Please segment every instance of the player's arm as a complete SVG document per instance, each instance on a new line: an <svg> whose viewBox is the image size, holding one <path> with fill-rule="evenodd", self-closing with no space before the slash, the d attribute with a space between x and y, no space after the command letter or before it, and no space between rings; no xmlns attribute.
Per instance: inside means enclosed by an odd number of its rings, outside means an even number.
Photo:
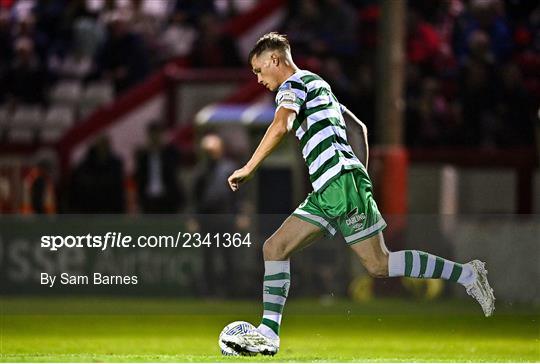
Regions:
<svg viewBox="0 0 540 364"><path fill-rule="evenodd" d="M369 154L368 135L368 131L366 125L349 110L343 105L341 105L342 113L343 116L347 125L354 125L360 130L361 134L360 140L356 143L351 140L352 144L356 144L358 145L355 151L358 155L357 156L367 169L368 168Z"/></svg>
<svg viewBox="0 0 540 364"><path fill-rule="evenodd" d="M292 123L296 115L295 111L282 107L275 112L274 120L273 120L252 156L245 166L237 170L228 178L228 182L232 190L234 191L238 190L239 186L251 178L253 174L268 155L276 148L287 133L288 132L287 125Z"/></svg>

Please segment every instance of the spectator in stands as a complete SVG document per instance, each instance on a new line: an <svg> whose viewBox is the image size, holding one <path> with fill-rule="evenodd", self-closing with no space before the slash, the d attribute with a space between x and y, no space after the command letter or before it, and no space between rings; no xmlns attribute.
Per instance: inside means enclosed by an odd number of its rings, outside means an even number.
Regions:
<svg viewBox="0 0 540 364"><path fill-rule="evenodd" d="M326 81L330 83L333 92L340 101L342 103L348 107L354 103L352 96L352 84L350 76L345 71L339 59L335 57L328 57L322 60L320 74Z"/></svg>
<svg viewBox="0 0 540 364"><path fill-rule="evenodd" d="M35 155L33 166L24 176L22 186L22 199L21 214L55 214L57 211L57 204L55 180L56 164L56 155L51 150L41 150Z"/></svg>
<svg viewBox="0 0 540 364"><path fill-rule="evenodd" d="M131 22L131 29L133 32L141 37L145 45L150 56L149 63L152 68L158 65L159 58L155 56L160 52L160 38L164 22L165 22L167 11L171 4L166 1L144 0L131 0L129 10Z"/></svg>
<svg viewBox="0 0 540 364"><path fill-rule="evenodd" d="M37 32L42 35L46 43L47 50L48 62L54 61L54 58L64 58L68 50L70 37L70 29L66 27L66 23L64 21L65 9L69 2L68 0L39 0L32 10L36 22L35 27Z"/></svg>
<svg viewBox="0 0 540 364"><path fill-rule="evenodd" d="M299 2L293 2L289 3L289 8L288 17L285 22L284 28L290 43L294 45L295 54L300 57L318 56L326 52L326 44L321 39L321 35L322 31L320 25L324 16L320 7L316 0L306 0Z"/></svg>
<svg viewBox="0 0 540 364"><path fill-rule="evenodd" d="M432 72L434 67L434 61L435 61L440 49L440 39L434 27L430 24L422 19L419 13L414 9L409 9L407 13L407 37L406 42L407 62L418 65L424 74Z"/></svg>
<svg viewBox="0 0 540 364"><path fill-rule="evenodd" d="M496 111L495 107L497 100L497 90L499 83L497 76L496 69L493 65L478 58L471 58L461 70L459 87L460 91L458 95L462 107L463 137L463 143L470 146L495 147L496 139L496 135L499 131L500 126L496 116Z"/></svg>
<svg viewBox="0 0 540 364"><path fill-rule="evenodd" d="M361 51L373 52L377 44L378 36L377 31L379 26L377 26L380 16L380 5L376 2L368 2L368 4L361 6L358 12L359 22L358 32L359 30L358 38L359 46Z"/></svg>
<svg viewBox="0 0 540 364"><path fill-rule="evenodd" d="M230 19L244 12L248 11L259 3L259 0L231 0L223 1L217 0L219 1L214 1L213 5L216 13L220 18L225 19Z"/></svg>
<svg viewBox="0 0 540 364"><path fill-rule="evenodd" d="M377 132L375 126L375 83L374 79L375 71L373 62L365 61L362 63L358 64L352 84L352 100L349 106L347 103L346 105L354 114L358 116L367 127L369 132L370 143L375 144L378 140Z"/></svg>
<svg viewBox="0 0 540 364"><path fill-rule="evenodd" d="M202 138L200 144L203 155L203 160L195 178L194 190L197 218L201 233L220 233L231 232L231 228L238 232L238 226L235 227L235 216L239 211L239 196L230 189L225 182L227 178L238 166L235 162L228 158L226 153L223 139L218 134L210 133ZM206 296L218 294L234 295L236 282L235 273L234 254L231 249L223 248L210 248L204 250L205 287L202 287ZM224 271L220 272L216 267L224 266Z"/></svg>
<svg viewBox="0 0 540 364"><path fill-rule="evenodd" d="M186 57L191 53L193 44L197 35L197 31L188 21L188 14L182 11L176 11L171 17L169 23L161 37L162 46L164 49L166 60L175 57Z"/></svg>
<svg viewBox="0 0 540 364"><path fill-rule="evenodd" d="M123 175L123 164L120 158L115 155L112 150L109 139L105 136L100 136L88 150L86 156L78 166L73 170L70 188L70 199L71 211L78 213L91 213L95 214L102 213L125 213L125 197Z"/></svg>
<svg viewBox="0 0 540 364"><path fill-rule="evenodd" d="M186 21L193 26L197 26L200 18L206 14L215 14L216 10L214 0L176 0L174 6L173 13L180 12L186 14Z"/></svg>
<svg viewBox="0 0 540 364"><path fill-rule="evenodd" d="M150 69L148 61L150 57L145 44L141 37L130 30L130 25L128 17L120 12L114 12L109 19L108 29L108 33L104 44L98 53L96 59L97 72L113 82L116 93L119 93L125 90L143 80L148 74Z"/></svg>
<svg viewBox="0 0 540 364"><path fill-rule="evenodd" d="M469 38L468 45L469 52L467 56L462 59L462 65L467 66L467 62L480 62L486 64L493 68L495 65L495 58L491 50L491 43L492 41L487 33L481 30L477 30L472 33Z"/></svg>
<svg viewBox="0 0 540 364"><path fill-rule="evenodd" d="M349 61L356 51L357 47L357 32L358 22L355 9L346 0L322 0L321 9L323 15L321 24L323 39L330 54L337 57L343 62Z"/></svg>
<svg viewBox="0 0 540 364"><path fill-rule="evenodd" d="M523 19L517 25L514 30L514 37L516 45L515 49L516 53L513 60L519 67L522 73L524 85L529 92L538 100L540 99L540 5L532 2L519 6L520 12L525 12L525 19L521 17L517 19ZM529 8L532 11L526 12Z"/></svg>
<svg viewBox="0 0 540 364"><path fill-rule="evenodd" d="M489 50L495 63L503 63L510 57L513 44L512 42L510 29L505 17L502 5L499 0L470 0L469 8L458 20L454 29L453 42L456 55L459 62L464 63L471 51L470 44L470 39L476 32L480 31L484 32L489 40Z"/></svg>
<svg viewBox="0 0 540 364"><path fill-rule="evenodd" d="M412 146L428 146L435 147L441 145L448 145L455 141L457 130L456 120L451 117L453 115L450 104L442 94L438 80L432 77L425 77L422 81L419 97L409 99L407 103L406 116L406 137L407 145Z"/></svg>
<svg viewBox="0 0 540 364"><path fill-rule="evenodd" d="M7 8L9 8L15 20L21 19L25 17L30 14L32 10L35 6L38 0L14 0L12 1L8 1ZM8 3L11 2L11 4Z"/></svg>
<svg viewBox="0 0 540 364"><path fill-rule="evenodd" d="M36 27L36 16L30 13L25 16L21 18L15 23L14 32L13 32L15 39L27 38L31 40L33 45L34 52L39 59L42 64L46 65L48 56L50 40L48 39L47 35L43 33L38 29Z"/></svg>
<svg viewBox="0 0 540 364"><path fill-rule="evenodd" d="M452 48L452 38L457 18L464 12L464 6L461 0L453 0L440 2L426 1L423 2L431 12L432 16L427 19L434 19L431 23L437 33L439 40L439 47L436 59L433 61L437 74L446 78L455 78L457 73L457 61Z"/></svg>
<svg viewBox="0 0 540 364"><path fill-rule="evenodd" d="M6 76L6 80L8 99L13 105L22 104L44 104L46 100L45 98L46 86L46 73L39 59L34 51L34 42L29 38L18 38L15 43L15 54Z"/></svg>
<svg viewBox="0 0 540 364"><path fill-rule="evenodd" d="M11 34L11 25L9 16L9 12L4 10L0 9L0 104L4 101L7 91L6 77L13 57L13 40Z"/></svg>
<svg viewBox="0 0 540 364"><path fill-rule="evenodd" d="M136 164L135 178L137 186L137 193L140 207L143 213L176 213L184 206L185 198L184 191L179 182L178 177L178 170L180 158L178 151L174 146L164 144L163 139L163 126L158 122L155 121L150 123L147 129L147 143L146 147L137 151L135 156Z"/></svg>
<svg viewBox="0 0 540 364"><path fill-rule="evenodd" d="M88 76L91 70L93 60L97 50L104 41L105 35L105 25L99 20L99 16L96 12L89 8L87 3L83 0L71 1L64 11L64 19L65 27L70 29L69 39L71 40L68 54L63 59L58 71L60 77L75 78L82 79Z"/></svg>
<svg viewBox="0 0 540 364"><path fill-rule="evenodd" d="M236 201L236 195L228 188L227 184L223 182L234 170L238 168L237 164L226 156L224 143L221 137L216 134L208 134L201 139L201 149L204 155L204 162L197 175L194 188L196 201L196 213L205 214L233 213L237 211Z"/></svg>
<svg viewBox="0 0 540 364"><path fill-rule="evenodd" d="M501 122L502 126L498 146L503 147L534 145L534 123L537 104L535 104L529 92L525 89L521 73L518 67L514 64L509 63L503 69L501 87L497 88L498 94L498 101L495 105L497 115Z"/></svg>
<svg viewBox="0 0 540 364"><path fill-rule="evenodd" d="M199 24L200 32L193 46L193 50L191 56L191 62L194 67L206 67L210 68L227 67L240 67L242 64L235 40L230 36L221 30L222 25L218 18L212 14L205 14L200 19Z"/></svg>
<svg viewBox="0 0 540 364"><path fill-rule="evenodd" d="M10 60L13 54L13 40L11 32L11 22L9 12L2 9L0 9L0 64L9 63Z"/></svg>

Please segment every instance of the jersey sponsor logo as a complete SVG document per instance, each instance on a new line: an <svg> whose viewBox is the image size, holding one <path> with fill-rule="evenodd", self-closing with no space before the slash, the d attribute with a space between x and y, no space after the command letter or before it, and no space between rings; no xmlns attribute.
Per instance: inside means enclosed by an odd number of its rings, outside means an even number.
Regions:
<svg viewBox="0 0 540 364"><path fill-rule="evenodd" d="M347 214L346 225L354 230L360 230L362 229L365 222L366 217L365 213L358 214L358 208L356 208Z"/></svg>
<svg viewBox="0 0 540 364"><path fill-rule="evenodd" d="M352 217L358 213L358 209L356 206L354 209L347 213L347 218L351 218Z"/></svg>

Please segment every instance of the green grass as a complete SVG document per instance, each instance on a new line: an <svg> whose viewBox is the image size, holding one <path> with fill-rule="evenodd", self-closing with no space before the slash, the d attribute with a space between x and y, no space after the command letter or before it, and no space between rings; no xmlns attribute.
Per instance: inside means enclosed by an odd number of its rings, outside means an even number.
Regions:
<svg viewBox="0 0 540 364"><path fill-rule="evenodd" d="M171 299L23 298L3 297L1 301L3 314L0 319L0 361L7 362L271 362L348 362L352 361L373 362L540 362L540 309L528 307L498 307L495 317L485 319L474 302L457 300L432 302L409 300L378 300L365 304L337 301L324 304L314 300L289 300L285 310L281 352L275 357L235 358L221 357L217 347L217 336L224 325L233 320L246 320L255 323L259 320L259 302L234 302L184 301Z"/></svg>

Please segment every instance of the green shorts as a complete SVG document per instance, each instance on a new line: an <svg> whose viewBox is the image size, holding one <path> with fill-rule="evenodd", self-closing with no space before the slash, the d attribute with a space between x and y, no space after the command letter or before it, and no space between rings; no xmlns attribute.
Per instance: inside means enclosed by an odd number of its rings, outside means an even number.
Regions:
<svg viewBox="0 0 540 364"><path fill-rule="evenodd" d="M373 197L371 181L364 169L357 168L347 171L343 171L341 175L327 186L322 192L313 192L309 194L304 202L293 212L294 216L323 228L331 235L335 235L336 230L340 230L347 244L351 245L374 235L386 228L386 223L380 213Z"/></svg>

